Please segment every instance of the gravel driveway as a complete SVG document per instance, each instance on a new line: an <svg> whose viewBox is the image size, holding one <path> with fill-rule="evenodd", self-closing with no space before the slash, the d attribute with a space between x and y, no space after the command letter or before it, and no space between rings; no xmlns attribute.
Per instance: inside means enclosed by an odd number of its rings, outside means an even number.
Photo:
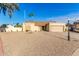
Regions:
<svg viewBox="0 0 79 59"><path fill-rule="evenodd" d="M65 32L59 32L61 33L53 32L36 32L32 33L24 32L3 32L5 33L0 33L1 38L3 43L4 53L4 55L8 55L13 56L19 55L20 57L20 55L25 56L30 56L28 55L33 56L40 56L38 55L43 56L68 56L72 55L77 48L79 48L79 40L78 36L79 38L79 33L77 33L71 32L71 41L67 41L67 33Z"/></svg>

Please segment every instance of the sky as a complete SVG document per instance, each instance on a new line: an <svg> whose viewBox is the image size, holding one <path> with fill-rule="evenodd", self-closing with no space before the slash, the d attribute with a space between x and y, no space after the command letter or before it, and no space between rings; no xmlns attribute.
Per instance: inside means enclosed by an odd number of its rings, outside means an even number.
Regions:
<svg viewBox="0 0 79 59"><path fill-rule="evenodd" d="M30 19L34 21L50 21L65 22L66 23L69 18L71 21L78 20L79 18L79 4L77 3L19 3L19 8L20 10L19 11L15 11L13 14L11 19L9 18L7 14L6 15L5 17L2 12L1 14L0 12L0 24L11 24L22 23ZM30 13L34 13L34 16L33 17L29 17L28 14Z"/></svg>

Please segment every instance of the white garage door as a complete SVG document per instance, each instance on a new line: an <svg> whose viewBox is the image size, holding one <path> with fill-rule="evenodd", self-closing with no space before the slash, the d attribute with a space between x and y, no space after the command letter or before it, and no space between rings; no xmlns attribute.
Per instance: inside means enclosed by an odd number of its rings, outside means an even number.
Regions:
<svg viewBox="0 0 79 59"><path fill-rule="evenodd" d="M50 31L55 32L63 32L63 26L57 25L55 26L50 26Z"/></svg>

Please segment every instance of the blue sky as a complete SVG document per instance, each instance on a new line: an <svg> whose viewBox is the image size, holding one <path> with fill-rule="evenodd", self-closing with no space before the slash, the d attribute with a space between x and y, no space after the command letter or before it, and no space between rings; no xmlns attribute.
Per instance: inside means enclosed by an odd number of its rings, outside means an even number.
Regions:
<svg viewBox="0 0 79 59"><path fill-rule="evenodd" d="M48 21L49 20L61 22L67 22L66 16L67 17L69 17L71 19L76 19L74 18L79 19L79 4L77 3L20 3L19 6L20 10L19 11L15 11L13 14L12 18L10 19L7 14L5 17L2 12L0 15L0 24L4 24L5 22L5 24L16 23L22 23L27 20L30 19L34 20L35 22L35 20L38 21ZM35 16L31 18L29 17L28 16L29 13L33 13L32 12L36 15ZM25 11L25 18L24 15L24 9Z"/></svg>

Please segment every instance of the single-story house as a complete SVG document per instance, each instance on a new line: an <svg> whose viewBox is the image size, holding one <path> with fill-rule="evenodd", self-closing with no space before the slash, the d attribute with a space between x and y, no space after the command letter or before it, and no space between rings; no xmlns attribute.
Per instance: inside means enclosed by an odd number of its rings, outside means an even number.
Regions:
<svg viewBox="0 0 79 59"><path fill-rule="evenodd" d="M34 31L32 32L38 31L36 32L41 31L45 31L58 32L64 32L66 28L66 24L64 23L51 22L29 22L31 21L23 23L23 30L24 32L29 31Z"/></svg>

